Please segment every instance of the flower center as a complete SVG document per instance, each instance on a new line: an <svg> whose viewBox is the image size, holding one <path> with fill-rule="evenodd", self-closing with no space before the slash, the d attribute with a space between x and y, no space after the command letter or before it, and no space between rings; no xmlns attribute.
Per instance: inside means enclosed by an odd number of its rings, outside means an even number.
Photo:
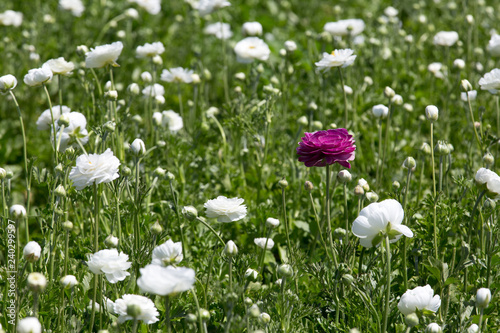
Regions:
<svg viewBox="0 0 500 333"><path fill-rule="evenodd" d="M332 51L331 54L333 56L335 56L335 51Z"/></svg>
<svg viewBox="0 0 500 333"><path fill-rule="evenodd" d="M250 49L254 49L257 48L253 45L250 45L249 48Z"/></svg>

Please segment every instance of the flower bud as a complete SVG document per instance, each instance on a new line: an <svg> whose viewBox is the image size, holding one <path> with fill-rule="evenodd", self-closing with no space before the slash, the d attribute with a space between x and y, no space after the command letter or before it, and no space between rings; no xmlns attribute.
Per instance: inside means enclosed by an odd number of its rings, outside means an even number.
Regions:
<svg viewBox="0 0 500 333"><path fill-rule="evenodd" d="M106 131L113 133L115 131L116 127L116 123L112 121L109 121L105 123L104 127Z"/></svg>
<svg viewBox="0 0 500 333"><path fill-rule="evenodd" d="M26 217L27 213L25 208L21 205L16 204L16 205L11 206L9 211L11 216L15 219L18 219Z"/></svg>
<svg viewBox="0 0 500 333"><path fill-rule="evenodd" d="M187 322L194 323L196 323L197 319L196 315L191 313L190 313L188 314L187 314L185 318Z"/></svg>
<svg viewBox="0 0 500 333"><path fill-rule="evenodd" d="M434 153L438 155L439 156L446 155L450 153L449 147L448 147L447 143L441 140L439 140L434 149Z"/></svg>
<svg viewBox="0 0 500 333"><path fill-rule="evenodd" d="M256 270L249 268L248 268L245 273L245 278L250 281L256 281L258 276L258 272Z"/></svg>
<svg viewBox="0 0 500 333"><path fill-rule="evenodd" d="M310 102L308 105L308 109L313 110L311 111L316 111L318 108L317 104L314 102Z"/></svg>
<svg viewBox="0 0 500 333"><path fill-rule="evenodd" d="M413 107L412 105L408 103L404 103L403 106L404 110L406 110L408 112L413 112Z"/></svg>
<svg viewBox="0 0 500 333"><path fill-rule="evenodd" d="M442 331L441 327L436 323L431 323L426 327L425 332L432 333L441 333Z"/></svg>
<svg viewBox="0 0 500 333"><path fill-rule="evenodd" d="M207 80L211 80L212 76L211 72L207 69L204 69L203 73L203 77Z"/></svg>
<svg viewBox="0 0 500 333"><path fill-rule="evenodd" d="M121 175L126 176L130 176L132 171L131 170L130 168L124 165L122 165L121 168Z"/></svg>
<svg viewBox="0 0 500 333"><path fill-rule="evenodd" d="M205 321L206 321L210 319L210 312L207 310L202 308L199 310L199 314L202 320Z"/></svg>
<svg viewBox="0 0 500 333"><path fill-rule="evenodd" d="M166 175L166 178L171 181L176 179L175 178L175 177L169 170Z"/></svg>
<svg viewBox="0 0 500 333"><path fill-rule="evenodd" d="M156 234L160 234L163 230L163 228L162 227L158 221L156 221L151 227L151 231Z"/></svg>
<svg viewBox="0 0 500 333"><path fill-rule="evenodd" d="M365 179L361 178L358 181L358 185L362 187L365 192L369 191L370 189L370 187L368 183Z"/></svg>
<svg viewBox="0 0 500 333"><path fill-rule="evenodd" d="M163 63L163 61L160 55L156 55L152 58L152 62L156 65L162 65Z"/></svg>
<svg viewBox="0 0 500 333"><path fill-rule="evenodd" d="M66 221L62 223L62 225L63 229L67 231L71 231L73 228L73 223L70 221Z"/></svg>
<svg viewBox="0 0 500 333"><path fill-rule="evenodd" d="M270 315L264 312L262 312L259 317L259 320L262 324L267 325L271 320L271 319Z"/></svg>
<svg viewBox="0 0 500 333"><path fill-rule="evenodd" d="M138 95L140 92L140 88L138 84L137 83L133 83L129 85L127 89L129 92L135 95Z"/></svg>
<svg viewBox="0 0 500 333"><path fill-rule="evenodd" d="M483 162L487 165L492 165L494 163L494 159L493 155L489 152L487 152L483 157Z"/></svg>
<svg viewBox="0 0 500 333"><path fill-rule="evenodd" d="M477 324L473 324L467 329L467 333L478 333L479 331L479 326Z"/></svg>
<svg viewBox="0 0 500 333"><path fill-rule="evenodd" d="M378 194L374 193L376 192L371 191L371 192L366 193L366 197L371 203L376 202L377 202L379 198Z"/></svg>
<svg viewBox="0 0 500 333"><path fill-rule="evenodd" d="M375 117L380 118L386 118L389 112L389 108L386 106L382 104L379 104L372 107L372 112Z"/></svg>
<svg viewBox="0 0 500 333"><path fill-rule="evenodd" d="M0 78L0 92L6 92L6 91L14 89L17 85L17 78L10 74L8 74L1 77Z"/></svg>
<svg viewBox="0 0 500 333"><path fill-rule="evenodd" d="M182 210L182 213L187 220L190 221L191 221L197 218L198 217L198 213L196 208L193 206L184 206Z"/></svg>
<svg viewBox="0 0 500 333"><path fill-rule="evenodd" d="M416 162L414 158L410 156L405 159L403 163L403 168L407 169L411 169L415 168L416 164Z"/></svg>
<svg viewBox="0 0 500 333"><path fill-rule="evenodd" d="M295 42L294 41L288 40L289 41L285 41L284 45L285 49L289 52L294 52L297 48L297 46Z"/></svg>
<svg viewBox="0 0 500 333"><path fill-rule="evenodd" d="M118 238L112 235L108 235L104 242L107 247L110 248L116 248L118 246L119 240Z"/></svg>
<svg viewBox="0 0 500 333"><path fill-rule="evenodd" d="M7 174L6 170L2 168L0 168L0 180L2 180L6 178Z"/></svg>
<svg viewBox="0 0 500 333"><path fill-rule="evenodd" d="M259 308L257 304L254 304L250 307L249 312L250 316L254 318L258 318L259 317L261 313Z"/></svg>
<svg viewBox="0 0 500 333"><path fill-rule="evenodd" d="M37 293L42 291L46 288L47 281L44 275L40 273L35 272L28 274L27 282L28 288L32 291Z"/></svg>
<svg viewBox="0 0 500 333"><path fill-rule="evenodd" d="M248 297L247 296L244 300L244 304L247 306L249 306L253 305L253 301Z"/></svg>
<svg viewBox="0 0 500 333"><path fill-rule="evenodd" d="M350 274L344 274L342 277L342 282L346 285L352 285L355 280L353 276Z"/></svg>
<svg viewBox="0 0 500 333"><path fill-rule="evenodd" d="M391 99L391 101L392 103L399 106L403 104L403 99L401 95L397 94Z"/></svg>
<svg viewBox="0 0 500 333"><path fill-rule="evenodd" d="M283 179L281 179L278 183L281 188L284 189L288 186L288 183L284 177Z"/></svg>
<svg viewBox="0 0 500 333"><path fill-rule="evenodd" d="M345 229L341 228L336 228L333 232L333 237L340 240L341 239L345 238L346 234L347 236L347 231Z"/></svg>
<svg viewBox="0 0 500 333"><path fill-rule="evenodd" d="M12 179L14 175L12 170L7 170L6 173L6 179Z"/></svg>
<svg viewBox="0 0 500 333"><path fill-rule="evenodd" d="M429 144L425 142L423 143L422 144L420 148L421 151L426 154L429 155L431 154L431 149Z"/></svg>
<svg viewBox="0 0 500 333"><path fill-rule="evenodd" d="M55 190L54 192L57 197L66 197L66 191L63 185L58 185Z"/></svg>
<svg viewBox="0 0 500 333"><path fill-rule="evenodd" d="M238 254L238 249L235 243L231 240L227 242L224 249L224 254L225 252L226 256L230 257L234 256Z"/></svg>
<svg viewBox="0 0 500 333"><path fill-rule="evenodd" d="M89 52L89 50L87 46L85 45L81 45L77 46L76 50L78 54L83 55L84 55Z"/></svg>
<svg viewBox="0 0 500 333"><path fill-rule="evenodd" d="M393 188L396 190L400 188L400 183L398 181L394 181L392 184Z"/></svg>
<svg viewBox="0 0 500 333"><path fill-rule="evenodd" d="M118 98L118 92L115 90L110 90L106 92L105 91L104 97L105 95L105 98L111 101L116 101Z"/></svg>
<svg viewBox="0 0 500 333"><path fill-rule="evenodd" d="M140 76L141 78L144 82L148 83L152 82L152 77L151 73L150 73L146 71L142 73L141 74Z"/></svg>
<svg viewBox="0 0 500 333"><path fill-rule="evenodd" d="M256 69L258 73L263 73L264 71L264 66L261 64L259 64Z"/></svg>
<svg viewBox="0 0 500 333"><path fill-rule="evenodd" d="M306 181L304 185L305 190L308 191L312 191L314 187L312 183L313 182L307 181Z"/></svg>
<svg viewBox="0 0 500 333"><path fill-rule="evenodd" d="M78 282L75 276L73 275L66 275L60 279L60 282L63 288L66 289L72 288L78 284Z"/></svg>
<svg viewBox="0 0 500 333"><path fill-rule="evenodd" d="M467 79L463 79L462 81L461 79L461 86L463 90L469 92L467 91L472 91L473 89L473 88L471 84Z"/></svg>
<svg viewBox="0 0 500 333"><path fill-rule="evenodd" d="M384 94L386 98L392 99L395 95L395 91L390 87L386 86L384 90Z"/></svg>
<svg viewBox="0 0 500 333"><path fill-rule="evenodd" d="M287 55L287 51L285 49L281 49L279 50L279 54L281 57L285 57Z"/></svg>
<svg viewBox="0 0 500 333"><path fill-rule="evenodd" d="M487 308L491 300L491 293L490 289L486 288L481 288L477 290L476 299L476 307L480 309L482 309Z"/></svg>
<svg viewBox="0 0 500 333"><path fill-rule="evenodd" d="M292 267L288 264L282 264L278 269L278 275L282 277L283 278L289 278L293 276L293 271Z"/></svg>
<svg viewBox="0 0 500 333"><path fill-rule="evenodd" d="M130 146L130 148L134 155L138 157L144 156L146 152L145 144L144 144L143 140L136 138L132 143Z"/></svg>
<svg viewBox="0 0 500 333"><path fill-rule="evenodd" d="M266 220L266 225L271 228L275 228L279 226L280 223L278 219L274 218L271 218L271 217Z"/></svg>
<svg viewBox="0 0 500 333"><path fill-rule="evenodd" d="M35 241L31 241L26 244L26 245L23 250L23 255L27 262L33 263L37 261L40 257L41 253L41 249L40 245L36 242Z"/></svg>
<svg viewBox="0 0 500 333"><path fill-rule="evenodd" d="M341 170L337 175L337 181L338 179L339 183L344 184L351 181L352 179L352 175L348 172L350 171L345 170Z"/></svg>
<svg viewBox="0 0 500 333"><path fill-rule="evenodd" d="M166 170L160 167L157 167L154 171L154 175L157 177L164 177L166 174Z"/></svg>
<svg viewBox="0 0 500 333"><path fill-rule="evenodd" d="M301 126L307 126L308 124L308 120L306 116L302 116L298 118L297 123Z"/></svg>
<svg viewBox="0 0 500 333"><path fill-rule="evenodd" d="M439 111L437 107L433 105L430 105L425 108L425 114L426 118L432 122L437 120L439 115Z"/></svg>
<svg viewBox="0 0 500 333"><path fill-rule="evenodd" d="M405 322L408 327L414 327L418 325L419 323L419 319L416 313L411 313L405 317Z"/></svg>
<svg viewBox="0 0 500 333"><path fill-rule="evenodd" d="M356 185L354 189L354 193L356 196L360 196L364 195L364 191L362 186L358 185Z"/></svg>

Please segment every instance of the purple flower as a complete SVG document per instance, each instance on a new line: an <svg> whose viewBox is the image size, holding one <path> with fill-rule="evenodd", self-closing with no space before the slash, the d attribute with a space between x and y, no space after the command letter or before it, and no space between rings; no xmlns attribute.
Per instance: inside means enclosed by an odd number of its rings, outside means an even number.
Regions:
<svg viewBox="0 0 500 333"><path fill-rule="evenodd" d="M342 128L338 129L332 129L324 131L319 131L312 133L306 133L296 150L299 156L298 160L305 163L305 166L310 167L316 166L321 167L336 163L348 168L352 167L348 161L354 160L356 147L352 138L352 135L349 135L346 129Z"/></svg>

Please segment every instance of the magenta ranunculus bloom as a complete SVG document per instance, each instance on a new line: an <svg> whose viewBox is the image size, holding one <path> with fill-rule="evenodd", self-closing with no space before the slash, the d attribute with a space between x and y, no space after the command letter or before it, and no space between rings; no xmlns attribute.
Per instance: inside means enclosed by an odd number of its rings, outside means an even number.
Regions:
<svg viewBox="0 0 500 333"><path fill-rule="evenodd" d="M339 129L332 129L310 133L306 133L296 150L299 156L298 160L305 163L305 166L310 167L321 167L332 164L337 163L345 167L350 168L351 166L349 162L355 159L355 148L354 141L346 129L341 128Z"/></svg>

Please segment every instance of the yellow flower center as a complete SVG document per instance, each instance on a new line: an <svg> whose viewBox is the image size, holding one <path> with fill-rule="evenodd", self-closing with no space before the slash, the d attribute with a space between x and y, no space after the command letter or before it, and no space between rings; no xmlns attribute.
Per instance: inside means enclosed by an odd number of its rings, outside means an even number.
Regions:
<svg viewBox="0 0 500 333"><path fill-rule="evenodd" d="M248 49L255 49L256 47L252 45L248 47L250 48Z"/></svg>
<svg viewBox="0 0 500 333"><path fill-rule="evenodd" d="M331 54L333 57L335 55L335 51L332 51Z"/></svg>

